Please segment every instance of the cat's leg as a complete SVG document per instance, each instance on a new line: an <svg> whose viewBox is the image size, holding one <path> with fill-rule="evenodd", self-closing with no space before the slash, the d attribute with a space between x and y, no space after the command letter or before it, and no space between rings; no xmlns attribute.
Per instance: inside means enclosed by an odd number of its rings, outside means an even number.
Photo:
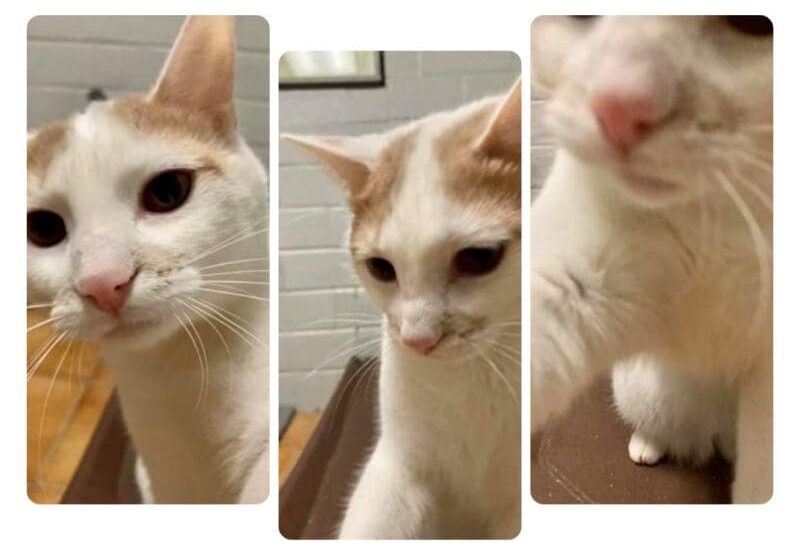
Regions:
<svg viewBox="0 0 800 560"><path fill-rule="evenodd" d="M433 536L428 521L434 503L434 500L430 489L417 479L392 451L389 444L381 440L367 463L351 497L339 533L339 539L415 539Z"/></svg>
<svg viewBox="0 0 800 560"><path fill-rule="evenodd" d="M758 504L767 502L772 495L773 465L773 417L772 366L770 357L769 364L764 365L757 371L741 380L737 428L737 456L732 496L734 503L751 503Z"/></svg>
<svg viewBox="0 0 800 560"><path fill-rule="evenodd" d="M149 476L141 456L137 455L136 458L134 468L134 475L139 491L142 503L147 504L151 504L155 503L155 500Z"/></svg>
<svg viewBox="0 0 800 560"><path fill-rule="evenodd" d="M730 449L735 421L735 399L731 390L721 385L701 383L682 373L663 360L651 355L639 355L615 365L613 375L614 400L619 414L634 430L628 449L631 460L639 464L655 465L666 454L679 460L699 464L708 460L714 454L716 443L724 450Z"/></svg>
<svg viewBox="0 0 800 560"><path fill-rule="evenodd" d="M645 300L633 291L626 295L623 290L628 279L618 282L616 293L604 285L592 286L592 278L583 279L576 274L551 272L540 274L534 269L532 285L532 371L531 376L532 432L537 432L552 418L565 412L575 396L584 390L599 374L608 373L613 363L639 345L639 341L651 330L653 319L644 306L639 306L638 301ZM614 282L612 275L608 274L606 278Z"/></svg>

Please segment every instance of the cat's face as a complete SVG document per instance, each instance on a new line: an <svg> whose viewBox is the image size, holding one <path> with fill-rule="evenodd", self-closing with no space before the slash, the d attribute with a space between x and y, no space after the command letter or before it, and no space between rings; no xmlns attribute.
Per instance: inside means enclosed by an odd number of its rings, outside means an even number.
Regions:
<svg viewBox="0 0 800 560"><path fill-rule="evenodd" d="M582 158L603 165L625 181L626 192L647 205L658 206L725 189L728 182L746 181L771 185L772 109L772 25L766 18L754 17L540 17L532 27L532 70L535 82L551 94L546 123L558 142Z"/></svg>
<svg viewBox="0 0 800 560"><path fill-rule="evenodd" d="M373 302L385 315L390 336L410 352L435 359L466 359L489 349L502 334L518 328L520 297L520 255L519 86L507 97L480 102L449 113L435 115L382 135L352 139L332 138L294 138L324 160L348 182L353 219L349 239L355 269ZM363 167L344 168L360 161Z"/></svg>
<svg viewBox="0 0 800 560"><path fill-rule="evenodd" d="M263 169L220 112L213 115L165 101L167 90L157 88L151 96L92 104L83 113L34 133L28 140L28 281L30 302L47 302L54 327L75 337L131 347L147 346L182 328L198 315L196 300L217 307L225 297L217 291L238 291L226 284L217 284L223 263L243 259L266 256L264 227L265 179ZM182 62L173 56L171 64Z"/></svg>

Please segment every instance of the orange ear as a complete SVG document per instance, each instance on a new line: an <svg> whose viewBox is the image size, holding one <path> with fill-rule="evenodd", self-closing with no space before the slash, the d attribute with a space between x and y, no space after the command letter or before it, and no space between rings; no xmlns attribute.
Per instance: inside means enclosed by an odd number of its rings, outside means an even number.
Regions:
<svg viewBox="0 0 800 560"><path fill-rule="evenodd" d="M156 103L180 107L191 112L205 113L228 129L222 132L231 133L235 125L233 98L235 63L235 19L227 16L190 16L184 23L157 82L150 95L150 99Z"/></svg>
<svg viewBox="0 0 800 560"><path fill-rule="evenodd" d="M521 77L501 102L493 116L488 127L479 140L478 149L487 156L518 162L521 158Z"/></svg>
<svg viewBox="0 0 800 560"><path fill-rule="evenodd" d="M340 136L319 136L284 134L280 137L290 141L311 153L327 166L345 185L353 193L358 192L365 184L371 170L376 162L378 154L383 144L383 137L379 134L354 137Z"/></svg>

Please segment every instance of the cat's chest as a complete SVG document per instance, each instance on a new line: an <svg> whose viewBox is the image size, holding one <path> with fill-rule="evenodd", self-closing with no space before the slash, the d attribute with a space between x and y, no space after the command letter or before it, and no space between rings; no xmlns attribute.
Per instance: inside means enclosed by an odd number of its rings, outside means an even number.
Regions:
<svg viewBox="0 0 800 560"><path fill-rule="evenodd" d="M519 447L519 365L498 367L498 371L477 369L469 361L458 364L437 364L426 369L414 368L401 361L384 361L381 373L380 408L381 432L404 449L404 453L415 455L422 461L443 465L471 464L478 473L492 457L503 457L502 449ZM501 373L508 381L508 385L497 379Z"/></svg>

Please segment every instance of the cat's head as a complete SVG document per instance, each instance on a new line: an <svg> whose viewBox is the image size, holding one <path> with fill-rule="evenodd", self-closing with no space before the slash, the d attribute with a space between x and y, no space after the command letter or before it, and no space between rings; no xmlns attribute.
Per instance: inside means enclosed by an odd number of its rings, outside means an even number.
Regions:
<svg viewBox="0 0 800 560"><path fill-rule="evenodd" d="M767 18L758 16L702 17L575 16L537 18L532 27L532 73L535 84L550 94L546 123L558 142L583 159L603 165L623 179L626 192L647 205L658 206L730 188L730 184L747 180L771 191L772 106L772 24Z"/></svg>
<svg viewBox="0 0 800 560"><path fill-rule="evenodd" d="M48 308L54 327L74 337L137 348L163 339L196 318L213 314L212 308L241 290L226 283L227 262L252 258L252 268L263 268L266 261L264 226L266 187L264 169L237 133L233 102L235 52L234 21L226 17L188 18L155 85L147 95L91 104L83 113L46 126L28 135L27 157L28 303Z"/></svg>
<svg viewBox="0 0 800 560"><path fill-rule="evenodd" d="M356 271L375 305L386 316L390 336L410 352L426 356L448 358L474 356L485 345L491 345L502 332L517 327L520 314L520 245L521 223L520 158L520 86L518 82L509 94L473 103L450 112L436 114L382 134L353 137L287 136L322 160L346 185L352 214L349 243Z"/></svg>

